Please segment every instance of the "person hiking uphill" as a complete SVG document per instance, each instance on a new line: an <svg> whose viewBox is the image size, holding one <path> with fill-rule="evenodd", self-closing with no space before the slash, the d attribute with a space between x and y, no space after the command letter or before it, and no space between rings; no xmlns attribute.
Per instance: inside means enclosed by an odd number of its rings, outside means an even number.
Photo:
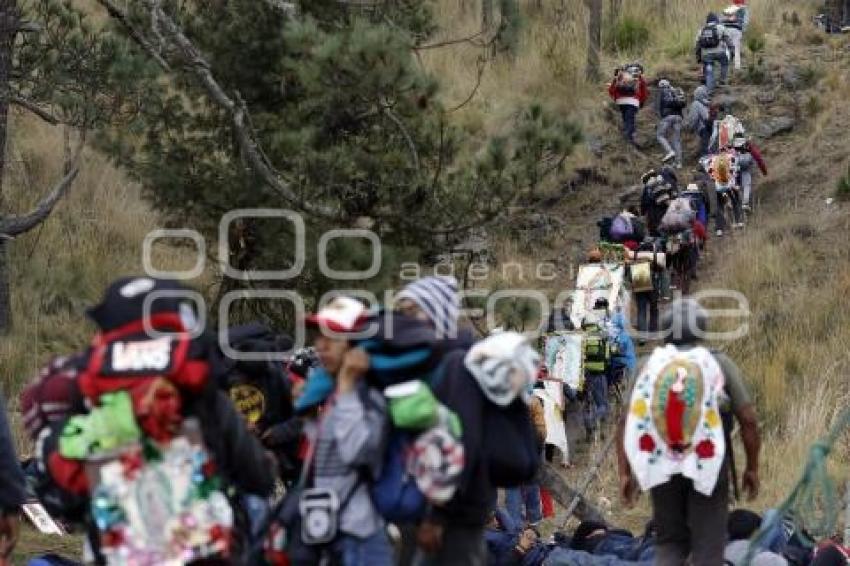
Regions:
<svg viewBox="0 0 850 566"><path fill-rule="evenodd" d="M742 210L749 213L752 209L751 205L753 185L752 178L754 170L757 166L763 176L767 176L768 172L766 164L759 148L753 141L743 136L736 136L733 140L733 147L737 153L739 184L743 190L742 201Z"/></svg>
<svg viewBox="0 0 850 566"><path fill-rule="evenodd" d="M683 112L687 102L683 89L673 87L669 80L663 79L658 82L659 87L656 105L656 110L661 119L657 128L657 140L664 150L665 154L662 160L665 163L673 162L678 170L682 167L682 152L681 131L683 120Z"/></svg>
<svg viewBox="0 0 850 566"><path fill-rule="evenodd" d="M624 137L628 143L635 145L636 119L639 109L643 107L649 95L648 88L643 77L643 68L636 63L615 69L613 79L608 88L609 95L619 108L622 116Z"/></svg>
<svg viewBox="0 0 850 566"><path fill-rule="evenodd" d="M635 381L628 412L620 421L618 433L618 456L621 497L626 505L634 504L638 490L649 491L653 509L653 520L657 533L655 565L678 566L686 563L696 566L716 566L722 564L727 535L730 477L730 470L734 470L730 415L738 422L746 455L746 465L741 484L751 500L758 495L760 439L757 414L737 366L724 354L709 351L701 343L707 333L708 313L693 299L679 299L672 303L662 318L666 346L657 348L641 367Z"/></svg>
<svg viewBox="0 0 850 566"><path fill-rule="evenodd" d="M711 12L707 17L705 25L700 30L697 35L695 47L695 52L698 63L703 65L703 72L705 85L709 92L713 94L716 84L715 64L719 64L721 68L719 84L724 85L728 79L729 61L729 49L732 43L727 30L719 21L717 14Z"/></svg>
<svg viewBox="0 0 850 566"><path fill-rule="evenodd" d="M706 86L702 85L695 89L694 94L694 99L688 110L684 124L689 129L697 134L700 140L700 146L699 157L703 157L707 155L709 151L710 140L713 132L713 124L711 116L711 109L710 92Z"/></svg>
<svg viewBox="0 0 850 566"><path fill-rule="evenodd" d="M742 63L741 59L742 51L742 39L749 23L749 15L745 0L734 0L733 4L728 7L723 11L723 15L721 21L729 34L734 62L734 68L736 71L742 69Z"/></svg>

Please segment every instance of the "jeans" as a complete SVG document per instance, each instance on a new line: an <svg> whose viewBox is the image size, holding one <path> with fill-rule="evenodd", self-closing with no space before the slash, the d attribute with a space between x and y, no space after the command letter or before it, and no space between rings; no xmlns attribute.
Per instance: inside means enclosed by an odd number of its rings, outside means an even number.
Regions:
<svg viewBox="0 0 850 566"><path fill-rule="evenodd" d="M373 535L364 539L348 535L342 535L335 543L335 548L341 558L342 566L391 566L394 562L392 547L387 536L385 529L381 528Z"/></svg>
<svg viewBox="0 0 850 566"><path fill-rule="evenodd" d="M535 524L542 520L542 512L539 486L535 484L527 484L520 487L505 489L505 503L506 509L517 525L522 525L526 523ZM523 513L523 505L525 509L525 513Z"/></svg>
<svg viewBox="0 0 850 566"><path fill-rule="evenodd" d="M641 332L656 332L658 325L658 316L659 312L657 294L653 291L648 292L638 293L634 294L637 304L637 330Z"/></svg>
<svg viewBox="0 0 850 566"><path fill-rule="evenodd" d="M756 165L755 161L751 154L747 153L740 153L738 156L738 165L739 169L740 185L743 190L743 205L751 205L752 187L752 181L753 171Z"/></svg>
<svg viewBox="0 0 850 566"><path fill-rule="evenodd" d="M736 223L743 223L743 213L740 195L738 190L732 189L717 190L717 207L715 217L715 225L717 230L727 230L728 228L723 210L724 208L723 203L722 194L728 194L732 204L733 221Z"/></svg>
<svg viewBox="0 0 850 566"><path fill-rule="evenodd" d="M728 57L725 53L707 53L702 56L705 82L706 87L710 93L713 92L715 87L716 65L720 64L721 70L720 84L725 84L728 77L729 62Z"/></svg>
<svg viewBox="0 0 850 566"><path fill-rule="evenodd" d="M586 397L584 411L584 421L585 429L589 432L595 430L598 423L606 418L609 412L608 393L608 379L606 374L586 374L585 379L585 391Z"/></svg>
<svg viewBox="0 0 850 566"><path fill-rule="evenodd" d="M665 154L674 153L677 165L682 163L682 152L681 131L683 119L681 115L671 115L663 118L659 123L657 129L657 140L664 150ZM671 136L668 140L668 132Z"/></svg>
<svg viewBox="0 0 850 566"><path fill-rule="evenodd" d="M637 111L638 113L638 107L628 104L619 105L623 121L623 133L627 141L633 144L635 143L636 121Z"/></svg>
<svg viewBox="0 0 850 566"><path fill-rule="evenodd" d="M653 510L653 519L657 532L655 564L659 566L682 566L690 554L690 565L695 566L717 566L723 564L723 556L727 538L727 528L729 489L729 468L725 464L721 469L717 484L711 496L707 497L695 491L691 480L677 474L666 483L653 488L650 493Z"/></svg>
<svg viewBox="0 0 850 566"><path fill-rule="evenodd" d="M700 152L699 157L701 158L707 156L709 153L709 147L711 139L712 131L712 127L708 124L704 124L698 129L698 133L700 140Z"/></svg>
<svg viewBox="0 0 850 566"><path fill-rule="evenodd" d="M728 35L732 41L734 53L734 69L739 71L742 67L741 55L742 45L742 40L743 32L736 28L727 25L726 30Z"/></svg>

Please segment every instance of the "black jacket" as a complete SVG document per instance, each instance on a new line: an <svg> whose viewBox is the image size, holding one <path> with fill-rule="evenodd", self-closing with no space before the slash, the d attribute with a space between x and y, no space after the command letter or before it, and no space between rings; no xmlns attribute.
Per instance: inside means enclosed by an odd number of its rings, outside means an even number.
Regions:
<svg viewBox="0 0 850 566"><path fill-rule="evenodd" d="M0 512L12 511L26 502L26 484L23 472L16 455L5 408L5 400L0 396L0 479Z"/></svg>

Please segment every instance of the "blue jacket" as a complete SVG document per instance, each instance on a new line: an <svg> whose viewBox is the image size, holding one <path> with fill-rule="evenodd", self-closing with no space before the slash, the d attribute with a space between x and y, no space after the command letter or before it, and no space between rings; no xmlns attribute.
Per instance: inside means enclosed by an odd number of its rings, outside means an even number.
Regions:
<svg viewBox="0 0 850 566"><path fill-rule="evenodd" d="M625 315L621 312L616 312L613 316L610 322L614 340L619 348L619 354L613 358L613 363L615 367L625 367L631 372L636 369L637 361L636 350L633 342L627 330L628 324Z"/></svg>

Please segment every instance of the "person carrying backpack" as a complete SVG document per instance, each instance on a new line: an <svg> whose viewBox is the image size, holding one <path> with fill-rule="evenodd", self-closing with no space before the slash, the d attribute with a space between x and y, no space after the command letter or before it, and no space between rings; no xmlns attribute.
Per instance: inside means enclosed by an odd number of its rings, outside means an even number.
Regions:
<svg viewBox="0 0 850 566"><path fill-rule="evenodd" d="M449 566L484 566L486 562L485 528L496 505L498 487L508 488L527 484L535 477L540 461L528 404L540 357L520 334L513 332L501 332L478 342L467 352L455 350L446 355L442 364L443 376L434 387L436 397L458 415L462 424L465 465L453 498L446 504L433 506L420 526L418 535L419 545L423 553L415 564Z"/></svg>
<svg viewBox="0 0 850 566"><path fill-rule="evenodd" d="M728 7L723 11L722 22L728 33L731 41L732 46L735 70L740 70L742 67L741 57L742 53L742 39L749 23L749 15L745 0L734 0L733 4Z"/></svg>
<svg viewBox="0 0 850 566"><path fill-rule="evenodd" d="M739 184L743 190L742 201L742 210L749 213L752 209L752 199L753 185L752 178L756 165L761 172L763 176L767 176L768 172L766 164L759 148L752 140L740 134L733 139L733 147L737 153L738 163L738 170Z"/></svg>
<svg viewBox="0 0 850 566"><path fill-rule="evenodd" d="M641 197L640 212L646 219L646 226L649 236L658 236L661 221L670 203L675 198L678 191L678 180L673 170L665 166L659 171L653 169L643 175L641 179L644 189Z"/></svg>
<svg viewBox="0 0 850 566"><path fill-rule="evenodd" d="M200 328L190 302L182 298L189 291L175 281L145 277L121 278L108 287L101 302L87 311L99 329L74 381L86 403L63 421L53 423L41 435L39 456L52 481L73 500L82 500L89 528L88 547L99 563L112 563L127 559L161 563L178 557L187 562L202 559L239 561L248 533L237 500L228 498L231 489L238 495L269 496L274 488L275 462L246 427L230 400L217 386L218 373L224 370L214 339Z"/></svg>
<svg viewBox="0 0 850 566"><path fill-rule="evenodd" d="M717 14L711 13L707 16L705 25L697 33L695 48L697 63L703 65L704 83L709 93L713 93L716 85L715 65L720 65L721 69L719 84L726 84L729 66L729 57L728 50L731 45L731 40L726 29L719 21Z"/></svg>
<svg viewBox="0 0 850 566"><path fill-rule="evenodd" d="M737 420L746 455L746 465L741 484L751 499L758 495L760 437L756 412L738 368L726 355L707 350L701 343L707 331L708 313L693 299L678 299L671 304L661 320L666 346L657 348L639 367L628 411L620 421L618 433L618 463L621 497L628 507L634 503L638 490L649 491L653 510L653 522L657 531L656 564L692 564L696 566L715 566L723 563L729 504L730 470L734 470L731 440L731 419Z"/></svg>
<svg viewBox="0 0 850 566"><path fill-rule="evenodd" d="M314 564L324 558L330 558L345 566L392 565L392 550L386 533L384 520L376 508L371 493L371 485L380 473L388 431L386 402L381 392L367 384L365 378L370 368L370 357L363 348L356 347L353 333L360 330L367 318L367 311L361 302L349 297L337 296L316 313L306 318L306 323L319 331L315 339L315 350L321 365L311 372L301 397L296 404L296 411L302 414L313 407L321 408L318 416L305 423L305 433L310 445L304 464L307 472L297 496L298 518L295 525L286 525L296 534L289 550L292 564Z"/></svg>
<svg viewBox="0 0 850 566"><path fill-rule="evenodd" d="M609 95L619 108L622 116L624 137L629 144L636 145L635 135L636 131L636 119L638 111L644 106L649 95L648 88L643 77L643 68L636 64L632 64L615 69L613 79L609 85L608 90Z"/></svg>
<svg viewBox="0 0 850 566"><path fill-rule="evenodd" d="M687 104L685 93L681 88L674 87L668 79L663 79L658 82L659 87L656 106L656 110L660 118L657 130L657 140L665 152L662 162L668 163L673 162L678 170L682 168L682 152L681 131L683 120L683 112Z"/></svg>
<svg viewBox="0 0 850 566"><path fill-rule="evenodd" d="M584 333L584 357L583 361L584 375L584 409L583 418L586 436L586 440L590 442L593 434L607 418L610 411L608 399L608 388L609 374L611 370L611 350L610 341L606 327L607 322L594 313L586 317L582 324L582 329Z"/></svg>
<svg viewBox="0 0 850 566"><path fill-rule="evenodd" d="M708 154L713 128L713 121L711 117L711 108L710 93L706 86L700 85L694 91L694 99L689 108L684 124L688 129L697 134L700 140L699 158L703 157Z"/></svg>

